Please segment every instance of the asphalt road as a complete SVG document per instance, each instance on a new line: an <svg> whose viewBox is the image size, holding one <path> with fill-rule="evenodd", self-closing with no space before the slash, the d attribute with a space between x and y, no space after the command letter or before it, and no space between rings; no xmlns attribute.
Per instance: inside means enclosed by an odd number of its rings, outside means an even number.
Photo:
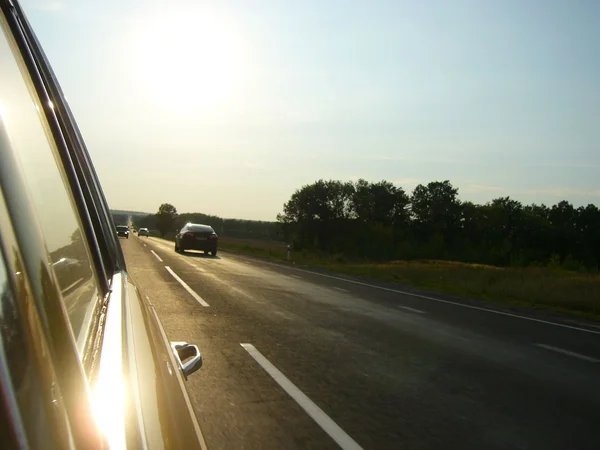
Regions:
<svg viewBox="0 0 600 450"><path fill-rule="evenodd" d="M416 296L399 286L362 284L354 279L272 264L220 251L216 258L193 252L175 254L172 243L158 239L133 237L121 241L131 278L155 306L170 340L183 340L200 345L205 366L188 380L188 389L209 449L296 449L315 448L414 449L600 449L600 328L499 309L496 305L467 302L430 294ZM186 289L172 274L188 285Z"/></svg>

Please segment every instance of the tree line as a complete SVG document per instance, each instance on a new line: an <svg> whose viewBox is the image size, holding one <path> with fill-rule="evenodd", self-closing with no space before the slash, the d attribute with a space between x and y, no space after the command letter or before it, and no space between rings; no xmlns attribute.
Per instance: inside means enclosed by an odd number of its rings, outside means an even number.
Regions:
<svg viewBox="0 0 600 450"><path fill-rule="evenodd" d="M164 203L159 206L157 213L140 216L133 216L133 221L136 228L144 227L149 229L158 231L161 236L164 237L179 230L187 223L199 223L209 225L221 236L241 238L249 238L271 240L282 240L283 237L280 225L276 222L233 219L227 219L212 215L201 213L178 213L176 207L168 203Z"/></svg>
<svg viewBox="0 0 600 450"><path fill-rule="evenodd" d="M295 250L307 249L359 258L382 260L407 259L443 259L503 266L552 265L573 269L584 268L597 270L600 262L600 210L593 204L576 208L566 200L551 206L533 204L527 205L509 197L500 197L484 204L458 200L458 189L447 180L420 184L410 193L388 181L370 182L361 179L355 182L320 180L296 190L277 217L286 240L293 243Z"/></svg>

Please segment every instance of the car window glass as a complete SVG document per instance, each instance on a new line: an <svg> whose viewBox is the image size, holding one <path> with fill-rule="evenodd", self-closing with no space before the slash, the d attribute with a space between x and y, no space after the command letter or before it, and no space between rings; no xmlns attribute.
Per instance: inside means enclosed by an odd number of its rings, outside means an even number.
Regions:
<svg viewBox="0 0 600 450"><path fill-rule="evenodd" d="M82 349L90 319L92 307L98 297L99 291L92 266L88 247L81 229L78 216L58 158L57 152L46 123L40 112L41 107L29 87L29 80L22 73L3 32L0 36L0 67L2 67L2 83L0 87L0 112L5 123L9 139L19 158L32 203L42 229L54 272L57 278L73 332L78 342L78 347Z"/></svg>
<svg viewBox="0 0 600 450"><path fill-rule="evenodd" d="M198 232L202 232L213 233L214 232L213 228L209 226L198 225L196 226L191 226L190 229L192 231Z"/></svg>

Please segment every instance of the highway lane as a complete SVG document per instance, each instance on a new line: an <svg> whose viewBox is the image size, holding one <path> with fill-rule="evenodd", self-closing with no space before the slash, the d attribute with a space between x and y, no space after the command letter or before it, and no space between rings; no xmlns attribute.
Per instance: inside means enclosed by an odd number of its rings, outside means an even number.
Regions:
<svg viewBox="0 0 600 450"><path fill-rule="evenodd" d="M221 252L216 259L193 253L177 255L171 243L157 239L135 238L122 241L130 275L156 307L170 339L197 343L203 351L206 366L189 380L190 394L209 448L337 448L335 438L348 448L350 442L365 448L530 448L535 449L598 448L600 440L595 421L600 403L600 335L595 328L564 323L551 324L480 310L490 305L469 303L466 307L451 303L456 300L442 296L416 297L395 292L402 289L388 285L370 286L270 264ZM241 344L250 344L273 365L339 429L315 419L288 393ZM179 284L167 267L209 306L204 306ZM520 312L499 310L513 315Z"/></svg>

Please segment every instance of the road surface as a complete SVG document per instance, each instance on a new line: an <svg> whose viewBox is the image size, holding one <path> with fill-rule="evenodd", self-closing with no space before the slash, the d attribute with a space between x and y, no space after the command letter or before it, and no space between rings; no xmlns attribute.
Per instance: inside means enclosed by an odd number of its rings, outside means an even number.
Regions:
<svg viewBox="0 0 600 450"><path fill-rule="evenodd" d="M263 262L221 251L216 258L193 252L175 254L172 243L157 238L121 239L130 276L157 310L170 340L183 340L200 346L205 366L188 380L188 389L209 449L497 449L600 449L600 327L525 315L493 305L461 301L433 294L417 295L402 288Z"/></svg>

